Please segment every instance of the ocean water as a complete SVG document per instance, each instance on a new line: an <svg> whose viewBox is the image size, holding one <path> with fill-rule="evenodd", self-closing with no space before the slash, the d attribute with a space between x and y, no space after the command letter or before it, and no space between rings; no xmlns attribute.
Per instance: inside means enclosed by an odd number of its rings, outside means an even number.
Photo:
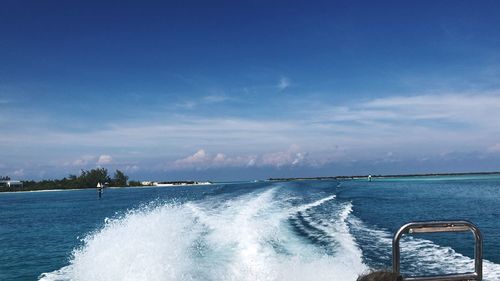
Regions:
<svg viewBox="0 0 500 281"><path fill-rule="evenodd" d="M394 232L407 221L442 219L467 219L479 225L484 237L484 280L500 280L500 177L438 177L425 179L413 178L378 180L265 182L229 184L193 187L107 189L100 201L95 190L11 193L0 194L0 280L307 280L355 280L357 276L371 268L389 268L391 264L391 239ZM467 272L473 270L473 234L406 235L402 242L402 269L405 275Z"/></svg>

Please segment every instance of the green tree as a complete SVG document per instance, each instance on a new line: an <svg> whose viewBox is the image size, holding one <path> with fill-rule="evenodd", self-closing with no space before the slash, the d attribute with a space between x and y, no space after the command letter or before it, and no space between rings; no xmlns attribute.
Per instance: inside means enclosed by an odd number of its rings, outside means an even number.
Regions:
<svg viewBox="0 0 500 281"><path fill-rule="evenodd" d="M82 170L80 175L77 180L79 189L80 188L91 187L96 187L98 183L102 183L111 182L111 178L109 177L107 169L103 168L99 168L95 169L91 169L90 171Z"/></svg>
<svg viewBox="0 0 500 281"><path fill-rule="evenodd" d="M119 170L116 170L116 171L113 178L112 183L113 186L124 187L122 186L127 186L127 182L129 177Z"/></svg>
<svg viewBox="0 0 500 281"><path fill-rule="evenodd" d="M130 180L128 183L129 186L141 186L141 182L139 181Z"/></svg>
<svg viewBox="0 0 500 281"><path fill-rule="evenodd" d="M89 188L95 188L98 183L109 183L116 186L127 186L128 177L122 172L117 169L112 180L110 177L106 168L99 168L95 169L87 170L82 170L79 176L70 174L69 176L61 179L54 179L38 181L38 182L32 180L28 181L23 181L23 189L13 189L11 190L4 187L0 188L0 192L7 191L32 190L68 189ZM0 177L0 180L10 180L10 177ZM140 186L139 182L135 182L132 186Z"/></svg>

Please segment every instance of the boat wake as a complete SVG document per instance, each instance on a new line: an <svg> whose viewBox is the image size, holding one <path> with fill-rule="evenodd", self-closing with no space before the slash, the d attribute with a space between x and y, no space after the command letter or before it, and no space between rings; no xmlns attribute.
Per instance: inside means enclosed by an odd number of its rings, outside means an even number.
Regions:
<svg viewBox="0 0 500 281"><path fill-rule="evenodd" d="M277 185L235 197L226 192L218 193L201 201L178 204L165 203L138 208L120 217L107 220L104 227L86 236L83 240L83 246L74 250L68 265L55 271L41 274L39 279L44 281L61 280L85 281L140 280L220 280L224 281L241 280L342 280L354 280L369 267L384 268L390 265L392 234L385 230L367 225L352 214L352 202L338 200L332 193L313 193L313 197L296 196ZM473 260L449 247L440 246L429 240L406 236L402 242L402 268L409 272L421 274L442 274L473 271ZM485 281L500 281L500 265L484 260L483 272Z"/></svg>
<svg viewBox="0 0 500 281"><path fill-rule="evenodd" d="M353 280L367 268L362 261L362 253L350 232L348 218L352 208L351 203L338 203L333 194L302 204L292 204L278 192L279 187L274 187L220 202L217 197L205 201L147 207L132 211L120 218L108 220L103 228L85 237L82 247L74 250L69 264L61 269L40 275L40 280L107 280L298 280Z"/></svg>

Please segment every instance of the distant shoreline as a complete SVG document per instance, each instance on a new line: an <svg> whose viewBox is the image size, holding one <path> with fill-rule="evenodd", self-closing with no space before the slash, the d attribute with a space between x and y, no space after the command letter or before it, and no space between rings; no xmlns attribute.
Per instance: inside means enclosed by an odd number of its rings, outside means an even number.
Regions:
<svg viewBox="0 0 500 281"><path fill-rule="evenodd" d="M405 178L415 177L416 178L426 178L442 176L475 176L496 175L500 175L500 172L468 172L466 173L439 173L417 174L386 175L367 175L344 176L331 176L309 177L283 178L270 178L266 181L278 182L279 181L296 181L319 180L348 180L367 179L371 176L371 180L378 179ZM121 188L155 188L189 186L201 186L206 184L196 184L196 181L181 181L177 182L169 182L166 184L162 184L167 182L163 182L159 185L136 185L116 187L107 187L112 189ZM92 187L88 187L84 188L77 188L37 189L25 190L27 189L19 190L0 190L0 193L8 193L31 192L67 191L76 190L95 189ZM209 182L212 184L218 184L218 182ZM254 181L258 183L263 181Z"/></svg>
<svg viewBox="0 0 500 281"><path fill-rule="evenodd" d="M44 192L51 192L66 191L89 190L95 190L97 187L84 187L80 188L58 188L50 189L52 188L44 189L28 189L12 190L13 189L6 190L2 190L0 187L0 194L5 193L3 194L10 193L21 193ZM116 186L109 186L104 189L116 189L137 188L155 188L176 187L199 186L208 185L206 184L183 184L167 185L158 185L138 185Z"/></svg>
<svg viewBox="0 0 500 281"><path fill-rule="evenodd" d="M84 190L93 189L91 188L73 188L69 189L42 189L24 190L20 190L14 191L10 190L6 191L0 191L0 194L19 193L33 193L52 192L71 191Z"/></svg>
<svg viewBox="0 0 500 281"><path fill-rule="evenodd" d="M308 177L286 178L269 178L268 181L289 181L312 180L334 180L357 179L367 179L369 176L372 179L382 179L397 178L420 177L425 177L448 176L470 176L493 175L500 175L500 172L468 172L466 173L438 173L416 174L412 174L390 175L367 175L345 176L335 176L313 177Z"/></svg>

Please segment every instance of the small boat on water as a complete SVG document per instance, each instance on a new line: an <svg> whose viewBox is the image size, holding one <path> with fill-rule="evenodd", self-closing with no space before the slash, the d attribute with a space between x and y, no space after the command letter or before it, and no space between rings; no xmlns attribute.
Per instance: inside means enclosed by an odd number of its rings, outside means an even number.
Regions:
<svg viewBox="0 0 500 281"><path fill-rule="evenodd" d="M102 197L103 190L105 186L105 184L100 184L102 183L98 182L96 188L97 186L97 190L99 199L103 198Z"/></svg>

